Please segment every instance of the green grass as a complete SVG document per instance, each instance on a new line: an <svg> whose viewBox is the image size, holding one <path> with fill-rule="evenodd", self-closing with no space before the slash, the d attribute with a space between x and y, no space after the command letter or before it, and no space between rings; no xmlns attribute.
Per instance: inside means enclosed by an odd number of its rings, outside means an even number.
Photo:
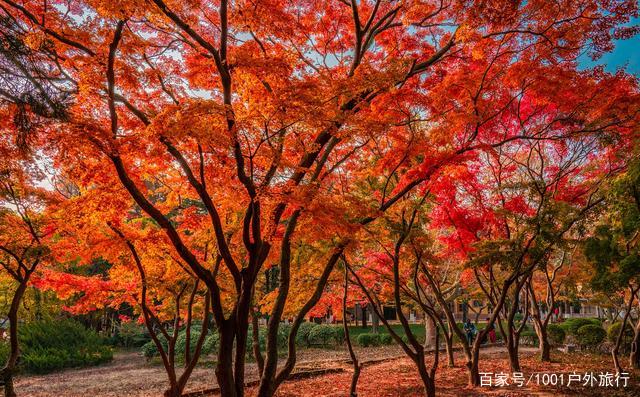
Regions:
<svg viewBox="0 0 640 397"><path fill-rule="evenodd" d="M373 332L373 329L370 325L365 328L361 326L349 326L349 331L351 340L355 341L360 334ZM422 343L425 337L425 328L423 324L410 324L409 326L414 336ZM391 326L392 330L402 337L405 333L403 328L401 324L392 324ZM389 333L386 327L382 323L378 327L378 333L385 334Z"/></svg>

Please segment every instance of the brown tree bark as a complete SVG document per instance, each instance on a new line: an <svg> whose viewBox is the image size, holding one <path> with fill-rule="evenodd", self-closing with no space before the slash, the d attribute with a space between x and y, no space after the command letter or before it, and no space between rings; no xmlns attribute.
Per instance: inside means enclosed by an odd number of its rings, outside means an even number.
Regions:
<svg viewBox="0 0 640 397"><path fill-rule="evenodd" d="M342 303L343 309L343 326L345 334L345 339L352 362L353 368L353 372L349 392L349 397L357 397L357 384L361 370L361 366L356 355L351 342L349 329L347 319L347 303L349 279L348 276L348 270L345 263L344 276L344 290Z"/></svg>
<svg viewBox="0 0 640 397"><path fill-rule="evenodd" d="M2 370L2 375L4 382L4 391L5 397L15 397L16 394L13 383L13 377L16 371L17 363L20 354L19 350L18 331L18 312L21 301L27 288L28 278L21 280L12 298L11 305L7 315L9 322L9 340L10 352L6 363Z"/></svg>

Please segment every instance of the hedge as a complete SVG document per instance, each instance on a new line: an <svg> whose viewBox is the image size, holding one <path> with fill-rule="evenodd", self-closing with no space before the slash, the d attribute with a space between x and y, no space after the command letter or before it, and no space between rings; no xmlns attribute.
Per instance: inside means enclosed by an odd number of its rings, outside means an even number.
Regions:
<svg viewBox="0 0 640 397"><path fill-rule="evenodd" d="M366 347L372 346L387 345L393 343L393 339L390 335L385 333L381 334L366 333L362 333L357 337L356 341L359 346Z"/></svg>
<svg viewBox="0 0 640 397"><path fill-rule="evenodd" d="M321 324L310 330L308 340L311 345L320 345L325 346L329 344L330 342L335 341L335 335L334 327L327 325Z"/></svg>
<svg viewBox="0 0 640 397"><path fill-rule="evenodd" d="M576 332L576 340L579 345L583 348L592 348L596 347L605 339L606 335L606 331L599 325L591 324L587 324L579 328Z"/></svg>
<svg viewBox="0 0 640 397"><path fill-rule="evenodd" d="M615 344L619 335L622 324L622 322L618 321L609 326L607 330L607 336L609 341ZM625 327L625 332L623 333L623 337L622 341L621 346L626 349L625 346L629 345L634 337L634 332L633 327L628 322Z"/></svg>
<svg viewBox="0 0 640 397"><path fill-rule="evenodd" d="M547 324L547 334L549 343L553 346L557 346L563 344L566 337L566 333L564 329L560 326L556 324Z"/></svg>
<svg viewBox="0 0 640 397"><path fill-rule="evenodd" d="M296 344L302 347L310 347L311 344L309 339L309 335L312 329L318 326L318 324L311 322L304 322L300 324L296 337Z"/></svg>
<svg viewBox="0 0 640 397"><path fill-rule="evenodd" d="M113 357L113 353L110 347L106 345L104 340L93 330L89 330L79 323L69 319L50 321L37 321L24 324L18 328L18 332L21 354L19 362L19 369L31 373L43 374L67 368L92 366L110 361ZM8 342L2 342L0 350L0 361L5 364L9 351Z"/></svg>
<svg viewBox="0 0 640 397"><path fill-rule="evenodd" d="M600 320L593 318L572 318L566 320L559 325L564 329L567 334L571 335L576 336L578 329L586 325L595 325L601 327L601 323Z"/></svg>

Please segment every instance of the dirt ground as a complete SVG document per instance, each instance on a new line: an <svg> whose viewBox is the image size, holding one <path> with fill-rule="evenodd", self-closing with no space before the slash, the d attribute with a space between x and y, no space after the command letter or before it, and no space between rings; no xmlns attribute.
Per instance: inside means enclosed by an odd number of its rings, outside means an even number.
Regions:
<svg viewBox="0 0 640 397"><path fill-rule="evenodd" d="M142 397L161 396L166 384L166 376L161 365L147 363L139 353L126 352L116 354L112 363L97 367L65 371L41 376L22 376L17 379L16 386L19 395L33 397L105 397L128 396ZM456 354L457 364L456 368L448 368L442 356L437 374L437 396L640 396L640 386L638 374L632 374L627 388L600 387L566 386L537 386L534 373L546 373L565 374L590 372L611 372L610 356L553 353L554 363L543 364L537 361L534 348L521 348L521 363L524 375L530 384L522 386L468 388L466 374L460 355ZM357 348L360 361L387 359L389 360L366 366L363 370L358 386L358 397L423 396L422 386L412 362L405 358L398 346ZM297 368L311 368L344 367L345 371L305 379L289 381L282 385L277 394L280 397L309 396L347 397L351 374L347 363L348 355L346 350L305 349L300 352ZM508 360L503 347L482 349L481 370L492 373L509 372ZM212 367L206 365L196 368L185 391L194 391L212 388L216 385ZM247 367L247 381L253 380L257 377L255 364L249 363ZM247 394L253 395L256 388L251 388Z"/></svg>
<svg viewBox="0 0 640 397"><path fill-rule="evenodd" d="M157 363L148 363L139 352L121 352L114 355L114 360L108 364L84 369L72 369L45 375L29 375L21 376L14 382L19 396L40 397L122 397L134 397L161 396L166 387L167 379L162 365ZM302 349L298 354L297 367L324 367L340 360L347 360L349 356L347 350ZM212 365L203 365L196 368L190 378L185 391L194 391L213 388L217 385ZM386 346L382 347L356 348L362 359L374 359L400 356L403 352L396 346ZM255 364L248 362L246 372L247 381L257 379L257 369Z"/></svg>

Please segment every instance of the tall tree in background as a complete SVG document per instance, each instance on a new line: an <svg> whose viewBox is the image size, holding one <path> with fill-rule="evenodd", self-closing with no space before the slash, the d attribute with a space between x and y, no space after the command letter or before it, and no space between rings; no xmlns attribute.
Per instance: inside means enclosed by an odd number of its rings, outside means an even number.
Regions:
<svg viewBox="0 0 640 397"><path fill-rule="evenodd" d="M618 353L626 326L640 287L640 163L636 157L624 174L615 179L610 186L606 197L607 205L602 221L596 228L594 235L587 239L584 246L585 255L591 263L595 272L592 277L591 284L592 288L610 294L620 293L624 296L626 301L622 323L619 334L612 350L614 366L618 373L622 372L622 367L618 358ZM634 336L631 349L629 365L633 368L640 368L640 320L634 326Z"/></svg>
<svg viewBox="0 0 640 397"><path fill-rule="evenodd" d="M10 164L3 160L0 164L0 265L2 269L13 281L15 285L7 315L9 322L9 353L1 373L4 383L4 392L6 397L12 397L16 395L13 386L13 375L15 374L20 353L18 337L18 314L22 300L31 278L40 265L47 259L49 251L46 241L52 231L50 227L50 218L46 212L46 203L52 199L50 194L42 189L34 186L34 176L24 169L18 168L20 162L14 162Z"/></svg>

